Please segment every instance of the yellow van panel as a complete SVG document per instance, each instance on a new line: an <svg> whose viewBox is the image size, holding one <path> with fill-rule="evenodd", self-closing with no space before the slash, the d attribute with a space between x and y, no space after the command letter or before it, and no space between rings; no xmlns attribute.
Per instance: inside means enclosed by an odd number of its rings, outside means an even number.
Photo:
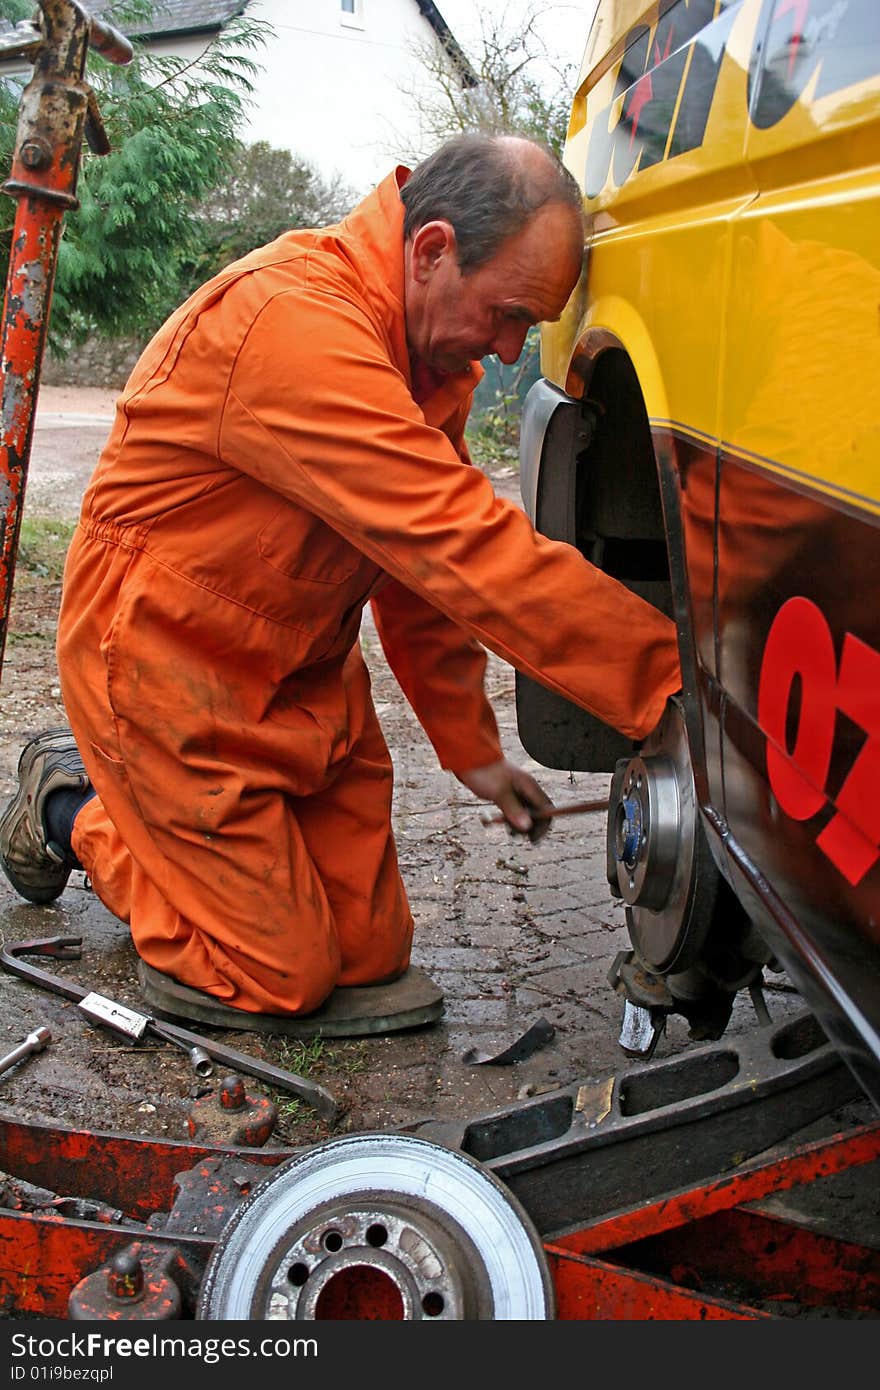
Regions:
<svg viewBox="0 0 880 1390"><path fill-rule="evenodd" d="M880 494L876 385L880 371L880 57L877 44L858 41L878 28L871 0L662 0L601 0L584 56L563 159L583 187L589 224L587 273L560 322L542 330L542 371L572 395L581 394L592 342L617 341L632 358L652 422L671 424L864 508L876 511Z"/></svg>

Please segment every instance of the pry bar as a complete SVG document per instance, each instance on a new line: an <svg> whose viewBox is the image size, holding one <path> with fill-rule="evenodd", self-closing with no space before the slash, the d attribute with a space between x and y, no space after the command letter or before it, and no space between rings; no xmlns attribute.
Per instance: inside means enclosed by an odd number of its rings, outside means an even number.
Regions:
<svg viewBox="0 0 880 1390"><path fill-rule="evenodd" d="M593 813L609 809L609 799L600 799L543 808L534 808L530 806L526 808L534 821L541 821L562 816ZM486 826L503 824L507 819L503 813L495 813L483 810L480 815L481 823Z"/></svg>
<svg viewBox="0 0 880 1390"><path fill-rule="evenodd" d="M58 936L22 942L0 949L0 965L19 977L80 1004L91 996L92 1003L87 1006L87 1016L114 1027L128 1036L141 1036L145 1031L191 1051L197 1049L230 1070L242 1072L273 1086L288 1091L312 1105L321 1118L329 1122L336 1121L342 1108L329 1091L306 1078L255 1058L171 1023L157 1020L147 1015L136 1014L137 1020L146 1020L139 1032L130 1030L141 1026L130 1021L135 1012L77 984L23 961L22 956L32 954L45 955L60 959L80 959L82 937ZM103 1016L99 1017L93 1006L95 998L103 1000ZM120 1027L124 1015L129 1019L127 1028Z"/></svg>

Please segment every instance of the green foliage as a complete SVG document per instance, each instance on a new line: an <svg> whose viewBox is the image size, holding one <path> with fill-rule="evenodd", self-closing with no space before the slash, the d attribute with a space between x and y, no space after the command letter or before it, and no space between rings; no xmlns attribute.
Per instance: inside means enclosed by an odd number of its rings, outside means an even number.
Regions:
<svg viewBox="0 0 880 1390"><path fill-rule="evenodd" d="M0 21L5 20L11 25L16 25L21 21L31 21L36 5L30 0L0 0Z"/></svg>
<svg viewBox="0 0 880 1390"><path fill-rule="evenodd" d="M265 244L291 228L324 226L337 221L354 206L355 194L338 179L327 183L311 164L285 150L273 148L263 141L248 145L240 143L230 155L221 181L211 190L198 208L196 233L197 251L188 269L189 286L193 289L232 261Z"/></svg>
<svg viewBox="0 0 880 1390"><path fill-rule="evenodd" d="M496 358L485 359L484 365L486 374L477 389L467 427L466 439L474 464L490 472L502 467L518 469L519 436L523 399L539 373L540 336L538 328L531 328L523 350L516 364L505 366Z"/></svg>
<svg viewBox="0 0 880 1390"><path fill-rule="evenodd" d="M114 336L150 334L184 295L193 261L201 254L199 208L206 194L218 183L239 143L237 136L259 67L253 56L270 31L261 21L237 19L226 26L197 61L149 54L135 38L135 59L123 68L89 52L87 71L111 145L111 154L97 157L84 147L78 186L79 209L66 215L59 253L50 324L50 342L57 352L84 340L94 331ZM162 7L144 0L128 0L113 7L113 22L122 30ZM19 10L17 0L0 0L0 17ZM5 91L3 117L18 96ZM8 257L8 228L14 218L14 206L6 226L5 252ZM12 144L2 150L8 167Z"/></svg>
<svg viewBox="0 0 880 1390"><path fill-rule="evenodd" d="M0 176L5 177L10 167L13 155L18 121L18 109L22 90L26 79L17 75L0 79ZM5 273L9 250L11 232L16 210L14 202L9 197L1 197L0 202L0 272L5 283ZM10 26L29 18L33 12L33 5L26 0L0 0L0 28L6 20Z"/></svg>
<svg viewBox="0 0 880 1390"><path fill-rule="evenodd" d="M518 450L520 415L520 405L517 395L503 390L498 390L492 403L479 414L472 414L468 422L467 433L467 444L473 463L484 471L492 472L502 468L516 468L518 461Z"/></svg>
<svg viewBox="0 0 880 1390"><path fill-rule="evenodd" d="M17 563L20 570L45 579L58 580L62 577L66 556L75 528L75 523L42 517L22 518L17 557Z"/></svg>
<svg viewBox="0 0 880 1390"><path fill-rule="evenodd" d="M282 1037L277 1038L279 1045L279 1065L297 1075L315 1080L325 1074L328 1068L333 1070L336 1079L349 1080L365 1070L368 1063L367 1046L364 1041L337 1040L331 1050L320 1035L304 1041L295 1041ZM297 1098L289 1093L275 1090L271 1096L279 1114L275 1135L290 1142L306 1137L307 1132L326 1128L325 1122L318 1119L314 1110L306 1101Z"/></svg>

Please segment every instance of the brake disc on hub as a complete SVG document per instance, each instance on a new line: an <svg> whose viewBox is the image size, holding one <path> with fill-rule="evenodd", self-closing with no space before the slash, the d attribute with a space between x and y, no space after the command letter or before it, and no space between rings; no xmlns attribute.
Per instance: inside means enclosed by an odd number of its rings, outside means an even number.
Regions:
<svg viewBox="0 0 880 1390"><path fill-rule="evenodd" d="M645 966L661 975L685 969L700 957L711 925L716 899L718 873L711 861L698 815L692 769L681 705L671 698L660 723L639 752L626 763L619 764L613 783L608 826L609 878L616 893L623 898L630 937Z"/></svg>
<svg viewBox="0 0 880 1390"><path fill-rule="evenodd" d="M555 1313L553 1287L543 1246L532 1222L515 1197L493 1174L467 1155L426 1140L405 1135L361 1134L330 1141L282 1164L245 1199L222 1232L205 1273L196 1314L201 1320L364 1320L551 1319Z"/></svg>

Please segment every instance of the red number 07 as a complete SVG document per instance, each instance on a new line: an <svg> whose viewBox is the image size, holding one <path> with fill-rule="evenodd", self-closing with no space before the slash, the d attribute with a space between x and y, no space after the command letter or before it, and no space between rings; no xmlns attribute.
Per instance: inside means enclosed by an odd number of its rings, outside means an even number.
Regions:
<svg viewBox="0 0 880 1390"><path fill-rule="evenodd" d="M880 857L880 822L876 813L876 789L880 779L880 653L846 632L838 669L832 634L823 612L809 600L800 596L788 599L775 616L764 650L758 689L758 723L767 736L767 769L771 788L782 810L798 822L811 818L827 803L825 787L830 766L838 709L868 735L834 801L835 814L816 839L820 849L853 886L858 883ZM796 676L801 680L801 700L794 746L789 750L786 733L791 692Z"/></svg>

